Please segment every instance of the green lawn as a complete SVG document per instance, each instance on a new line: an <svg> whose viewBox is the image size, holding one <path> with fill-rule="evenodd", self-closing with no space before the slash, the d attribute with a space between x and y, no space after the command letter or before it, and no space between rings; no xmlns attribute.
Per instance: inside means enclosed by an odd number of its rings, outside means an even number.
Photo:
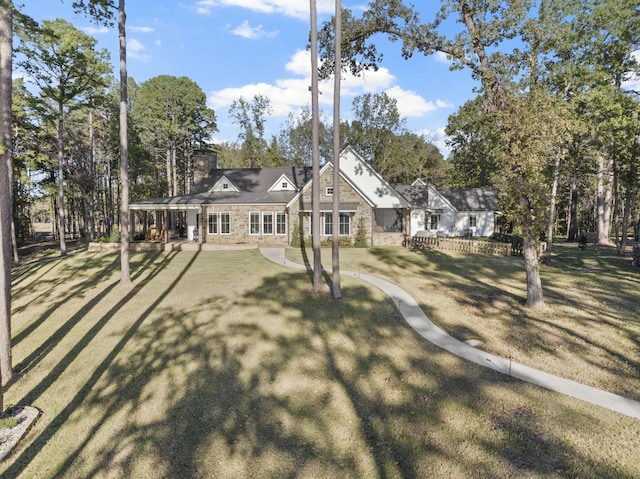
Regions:
<svg viewBox="0 0 640 479"><path fill-rule="evenodd" d="M527 297L523 260L519 258L446 253L427 251L416 252L403 249L377 248L350 251L342 257L343 268L382 276L400 285L416 299L434 322L459 340L482 340L484 350L586 384L640 400L640 268L631 266L631 256L618 256L613 248L590 246L584 250L578 249L576 244L559 244L554 246L552 257L540 267L547 308L537 312L522 307ZM304 261L299 251L289 250L289 256L296 261ZM324 254L330 269L331 254L328 249Z"/></svg>
<svg viewBox="0 0 640 479"><path fill-rule="evenodd" d="M638 421L531 386L461 360L425 342L404 323L383 293L354 279L342 277L344 299L337 301L310 293L310 275L269 263L256 250L132 255L133 287L119 286L119 257L114 254L80 252L63 259L42 259L15 270L13 293L14 365L20 377L5 393L5 404L37 406L44 413L26 438L0 468L1 478L149 478L360 477L364 478L481 477L636 477L640 457L640 426ZM521 271L516 259L416 253L397 248L342 251L343 268L377 274L392 279L411 292L435 321L461 339L480 338L493 353L512 341L515 360L540 361L551 370L567 363L568 376L580 376L579 365L589 364L617 392L638 392L638 314L621 319L638 305L638 273L625 270L621 276L609 264L617 259L565 249L547 267L549 312L532 314L522 309ZM570 320L581 329L571 332L565 321L570 309L584 312ZM559 335L566 343L545 346L549 334ZM562 282L574 276L578 292ZM612 340L609 330L620 330Z"/></svg>

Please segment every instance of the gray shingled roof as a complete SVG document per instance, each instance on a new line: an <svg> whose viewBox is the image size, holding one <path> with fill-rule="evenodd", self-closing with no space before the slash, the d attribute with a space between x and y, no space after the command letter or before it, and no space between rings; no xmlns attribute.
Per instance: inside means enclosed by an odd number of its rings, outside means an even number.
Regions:
<svg viewBox="0 0 640 479"><path fill-rule="evenodd" d="M198 182L191 189L191 194L196 194L208 192L222 177L228 178L240 191L247 192L251 192L266 191L270 188L285 174L293 186L300 190L311 178L312 170L308 167L274 167L270 168L215 169L209 175Z"/></svg>
<svg viewBox="0 0 640 479"><path fill-rule="evenodd" d="M428 185L394 185L394 187L410 204L414 208L428 209Z"/></svg>
<svg viewBox="0 0 640 479"><path fill-rule="evenodd" d="M473 188L469 189L438 189L438 192L446 199L459 211L496 211L498 207L497 196L496 191L489 188Z"/></svg>
<svg viewBox="0 0 640 479"><path fill-rule="evenodd" d="M131 209L144 209L145 206L151 207L168 208L182 206L186 207L191 206L203 205L265 204L281 204L286 205L297 195L296 191L258 191L254 192L221 192L203 193L170 197L157 198L153 199L137 201L131 204Z"/></svg>
<svg viewBox="0 0 640 479"><path fill-rule="evenodd" d="M497 195L494 189L487 188L453 188L449 189L436 189L457 211L497 211ZM428 185L394 185L394 188L408 200L413 208L419 208L428 209Z"/></svg>
<svg viewBox="0 0 640 479"><path fill-rule="evenodd" d="M165 197L131 202L131 209L141 209L154 207L162 209L169 209L201 205L264 204L287 204L297 195L298 191L311 179L312 171L310 167L275 167L271 168L216 169L193 186L190 194L172 197ZM230 180L240 191L211 192L209 191L223 176ZM284 175L296 191L267 191Z"/></svg>

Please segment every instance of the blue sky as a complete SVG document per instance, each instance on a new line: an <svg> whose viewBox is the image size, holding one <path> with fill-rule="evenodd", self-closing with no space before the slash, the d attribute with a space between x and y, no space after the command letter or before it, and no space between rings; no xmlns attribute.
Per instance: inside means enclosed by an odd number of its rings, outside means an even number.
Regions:
<svg viewBox="0 0 640 479"><path fill-rule="evenodd" d="M305 49L309 32L309 2L305 0L129 0L127 4L128 74L139 83L158 75L187 76L196 82L207 95L209 106L215 110L220 132L215 136L216 142L237 140L238 128L228 118L229 105L242 96L250 100L256 93L270 97L273 111L268 123L268 135L277 133L285 122L289 112L295 112L310 103L310 55ZM360 78L344 77L342 89L342 118L351 120L351 102L359 94L385 92L397 100L399 109L411 131L429 135L445 154L443 132L448 116L472 96L475 84L467 71L450 72L445 57L416 55L408 61L401 58L399 45L387 42L382 35L375 40L384 55L383 67L376 72L367 72ZM99 47L110 50L115 69L117 64L117 28L98 27L87 18L75 15L71 8L71 0L28 0L22 11L37 20L63 18L98 39ZM320 108L330 122L332 112L333 81L321 85ZM318 0L319 25L333 14L334 0ZM366 1L343 0L343 6L357 12L366 7ZM425 10L423 19L429 18Z"/></svg>

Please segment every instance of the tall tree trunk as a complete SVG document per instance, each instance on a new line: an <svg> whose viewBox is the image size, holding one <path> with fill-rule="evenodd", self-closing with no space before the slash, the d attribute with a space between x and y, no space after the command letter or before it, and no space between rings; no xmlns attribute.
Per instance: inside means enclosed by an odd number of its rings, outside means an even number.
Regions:
<svg viewBox="0 0 640 479"><path fill-rule="evenodd" d="M535 225L535 221L533 217L527 216L523 225L523 251L525 266L527 289L527 297L526 306L532 308L537 308L545 306L539 268L538 253L538 241L539 233ZM531 201L523 194L520 199L521 211L531 211ZM524 183L527 179L520 180Z"/></svg>
<svg viewBox="0 0 640 479"><path fill-rule="evenodd" d="M11 236L13 256L13 261L16 265L20 265L20 259L18 247L16 228L16 222L14 217L12 213L11 224ZM12 207L13 205L13 169L11 172L11 186L10 184L11 189L10 194L12 198Z"/></svg>
<svg viewBox="0 0 640 479"><path fill-rule="evenodd" d="M90 184L91 186L88 193L88 216L89 224L87 229L88 233L88 242L93 241L95 238L96 233L95 222L95 210L96 208L95 193L97 182L96 178L95 157L95 139L93 121L93 112L90 112L90 132L89 136L90 144L89 154Z"/></svg>
<svg viewBox="0 0 640 479"><path fill-rule="evenodd" d="M622 233L620 241L618 247L618 254L624 254L626 247L628 235L628 231L629 221L631 209L631 198L633 194L633 191L629 186L626 190L626 192L622 223Z"/></svg>
<svg viewBox="0 0 640 479"><path fill-rule="evenodd" d="M559 179L560 173L560 153L556 157L554 169L554 175L551 194L549 217L549 220L547 228L547 235L546 241L547 245L546 254L550 255L552 249L553 243L554 222L555 216L555 212L557 193Z"/></svg>
<svg viewBox="0 0 640 479"><path fill-rule="evenodd" d="M318 43L317 20L317 7L316 0L310 0L311 28L310 41L311 39L311 69L312 83L311 87L312 97L312 204L312 237L314 262L313 269L313 289L317 294L320 290L322 275L321 249L320 234L320 191L319 166L319 118L318 65Z"/></svg>
<svg viewBox="0 0 640 479"><path fill-rule="evenodd" d="M118 13L118 21L120 56L120 127L119 131L120 139L120 167L121 201L120 217L121 233L121 284L129 284L131 281L130 275L129 252L130 221L129 206L128 152L127 93L126 37L126 23L125 0L119 0Z"/></svg>
<svg viewBox="0 0 640 479"><path fill-rule="evenodd" d="M166 166L167 184L167 188L168 196L172 196L172 188L171 159L171 152L170 148L167 148L166 153Z"/></svg>
<svg viewBox="0 0 640 479"><path fill-rule="evenodd" d="M578 222L577 207L578 199L577 176L575 172L573 172L571 177L570 196L569 216L568 223L568 234L567 239L570 243L576 241L578 233Z"/></svg>
<svg viewBox="0 0 640 479"><path fill-rule="evenodd" d="M58 159L58 222L60 254L62 256L67 256L67 251L65 235L66 229L64 207L64 141L63 137L64 131L64 113L63 104L59 102L58 109L58 128L57 137Z"/></svg>
<svg viewBox="0 0 640 479"><path fill-rule="evenodd" d="M177 150L174 145L171 149L171 162L173 178L172 182L173 186L172 191L172 196L178 196L178 179L177 156Z"/></svg>
<svg viewBox="0 0 640 479"><path fill-rule="evenodd" d="M526 306L531 308L544 307L545 305L543 297L543 293L539 268L537 243L537 239L529 228L523 236L523 250L525 265L527 288L527 297Z"/></svg>
<svg viewBox="0 0 640 479"><path fill-rule="evenodd" d="M11 255L12 243L11 232L13 201L11 192L12 174L12 140L11 131L12 109L12 69L13 5L10 0L0 1L0 236L2 255L0 262L0 414L4 412L3 394L3 387L13 378L11 343Z"/></svg>
<svg viewBox="0 0 640 479"><path fill-rule="evenodd" d="M339 246L340 230L340 197L339 193L340 189L340 117L341 61L341 40L342 36L341 19L341 0L335 0L335 49L333 113L333 183L332 214L333 218L332 239L332 290L333 298L338 299L342 297L340 277Z"/></svg>
<svg viewBox="0 0 640 479"><path fill-rule="evenodd" d="M612 163L612 159L606 159L603 153L600 151L597 161L597 197L596 201L597 213L597 223L598 245L609 246L611 245L610 237L611 227L612 197L612 184L613 180Z"/></svg>

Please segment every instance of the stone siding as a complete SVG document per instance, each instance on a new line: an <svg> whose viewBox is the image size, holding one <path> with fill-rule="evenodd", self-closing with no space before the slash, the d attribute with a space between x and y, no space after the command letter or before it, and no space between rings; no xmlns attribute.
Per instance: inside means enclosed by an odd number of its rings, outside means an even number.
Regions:
<svg viewBox="0 0 640 479"><path fill-rule="evenodd" d="M340 177L339 188L339 199L341 204L348 203L358 203L355 212L350 212L350 232L349 237L353 243L357 235L360 223L365 229L367 240L367 245L371 246L372 234L373 210L360 194L346 181ZM298 227L301 232L301 238L309 242L311 238L310 223L311 212L301 212L303 203L309 205L312 203L312 188L308 188L300 197L294 206L292 206L290 213L290 220L291 228ZM326 190L333 187L333 170L330 166L320 177L320 203L331 203L333 200L333 195L327 195ZM332 237L321 234L322 240L326 240Z"/></svg>
<svg viewBox="0 0 640 479"><path fill-rule="evenodd" d="M279 235L275 234L276 228L276 213L287 213L287 222L290 223L289 216L282 205L223 205L219 206L208 206L204 208L203 226L205 234L205 243L230 244L254 244L261 245L265 244L284 245L289 245L290 230L289 225L287 223L287 233L283 235ZM273 214L273 234L250 234L250 212L260 213L260 231L262 231L262 213L268 212ZM230 217L230 234L220 234L220 225L218 227L218 234L208 234L208 219L209 213L229 213ZM220 216L218 216L218 225L220 222Z"/></svg>

